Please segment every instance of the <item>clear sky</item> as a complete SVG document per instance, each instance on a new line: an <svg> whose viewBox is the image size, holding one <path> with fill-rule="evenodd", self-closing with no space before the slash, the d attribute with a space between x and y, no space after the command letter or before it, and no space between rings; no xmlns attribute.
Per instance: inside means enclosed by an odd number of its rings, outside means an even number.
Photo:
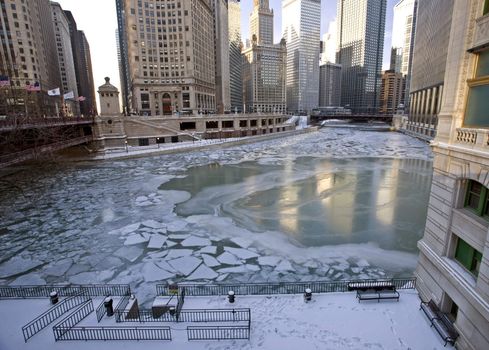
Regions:
<svg viewBox="0 0 489 350"><path fill-rule="evenodd" d="M79 29L84 31L90 45L92 61L95 89L104 83L104 77L109 76L112 83L120 89L120 84L116 40L117 19L116 14L115 0L57 0L64 10L70 10L73 14ZM393 7L398 0L387 0L386 36L384 47L384 68L388 68L392 26L392 15ZM336 17L336 6L337 0L322 0L321 19L321 34L327 32L328 24ZM243 39L248 38L249 17L253 4L253 0L241 0L242 8L242 14L241 18ZM279 41L281 34L281 0L269 0L275 14L274 24L275 40Z"/></svg>

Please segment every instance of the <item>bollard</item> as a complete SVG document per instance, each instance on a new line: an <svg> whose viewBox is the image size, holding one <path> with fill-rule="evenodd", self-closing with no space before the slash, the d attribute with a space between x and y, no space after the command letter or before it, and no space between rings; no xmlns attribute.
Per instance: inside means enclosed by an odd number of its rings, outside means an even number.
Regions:
<svg viewBox="0 0 489 350"><path fill-rule="evenodd" d="M312 293L311 289L307 288L306 290L305 288L304 297L304 301L307 302L311 301L312 299Z"/></svg>
<svg viewBox="0 0 489 350"><path fill-rule="evenodd" d="M232 290L228 292L228 299L230 303L234 303L235 301L235 295L234 290L233 292Z"/></svg>
<svg viewBox="0 0 489 350"><path fill-rule="evenodd" d="M176 312L176 310L174 306L172 306L169 308L169 312L171 316L174 316Z"/></svg>
<svg viewBox="0 0 489 350"><path fill-rule="evenodd" d="M59 300L58 295L56 291L52 291L50 294L50 300L52 305L56 304Z"/></svg>
<svg viewBox="0 0 489 350"><path fill-rule="evenodd" d="M114 315L113 304L113 300L109 297L107 297L104 301L104 305L106 309L107 316L110 317Z"/></svg>

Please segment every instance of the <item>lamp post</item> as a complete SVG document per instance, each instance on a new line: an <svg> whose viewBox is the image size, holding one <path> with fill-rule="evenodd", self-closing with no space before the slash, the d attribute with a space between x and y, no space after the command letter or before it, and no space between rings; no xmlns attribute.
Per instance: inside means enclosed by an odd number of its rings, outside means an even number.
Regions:
<svg viewBox="0 0 489 350"><path fill-rule="evenodd" d="M159 143L160 145L160 138L158 137L156 138L157 144L157 148L159 149L160 148Z"/></svg>
<svg viewBox="0 0 489 350"><path fill-rule="evenodd" d="M125 140L125 148L127 154L128 152L128 142L129 141Z"/></svg>

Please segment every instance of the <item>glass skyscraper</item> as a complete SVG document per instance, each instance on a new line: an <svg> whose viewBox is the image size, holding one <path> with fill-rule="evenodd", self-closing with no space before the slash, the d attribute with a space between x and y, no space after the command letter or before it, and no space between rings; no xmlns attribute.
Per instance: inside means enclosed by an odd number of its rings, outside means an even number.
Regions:
<svg viewBox="0 0 489 350"><path fill-rule="evenodd" d="M317 107L319 102L319 76L320 26L321 0L282 0L282 24L283 36L287 45L287 59L286 82L287 90L286 94L287 98L287 107L289 112L300 113L306 113Z"/></svg>
<svg viewBox="0 0 489 350"><path fill-rule="evenodd" d="M240 0L228 0L228 22L229 44L230 77L230 89L231 111L242 111L243 105L241 68L242 64L241 47L241 17Z"/></svg>
<svg viewBox="0 0 489 350"><path fill-rule="evenodd" d="M337 56L337 63L342 65L342 105L351 108L354 113L377 113L379 105L379 96L381 84L381 76L386 9L386 0L338 0L337 12L338 34L337 41L338 45Z"/></svg>

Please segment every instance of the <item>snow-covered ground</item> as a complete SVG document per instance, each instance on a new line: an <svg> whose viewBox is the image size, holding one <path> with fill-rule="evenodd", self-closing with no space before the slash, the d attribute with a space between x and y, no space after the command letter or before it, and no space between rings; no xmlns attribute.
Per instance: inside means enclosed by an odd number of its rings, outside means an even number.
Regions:
<svg viewBox="0 0 489 350"><path fill-rule="evenodd" d="M351 278L375 278L387 276L383 266L387 265L400 271L413 270L416 263L416 253L382 249L376 242L330 246L304 247L279 230L256 233L238 224L230 217L221 212L184 216L177 213L174 206L192 199L192 193L184 190L161 190L161 186L173 179L186 177L189 168L203 166L221 166L254 162L263 166L288 164L301 157L348 160L353 158L402 159L431 160L431 151L425 143L398 133L378 133L353 130L326 129L318 132L232 147L127 160L54 165L42 169L23 168L0 183L0 211L3 217L0 232L0 284L111 283L130 283L142 302L148 301L154 293L154 283L167 281L258 282L262 281L335 280ZM251 184L258 192L262 189L259 184ZM299 178L309 173L301 172Z"/></svg>
<svg viewBox="0 0 489 350"><path fill-rule="evenodd" d="M419 299L416 291L400 291L400 301L366 302L358 303L354 293L334 293L314 295L311 302L305 303L301 295L257 296L251 297L237 296L235 304L229 304L225 297L187 297L183 309L222 308L251 308L251 340L221 341L199 341L187 342L186 337L186 323L117 324L121 326L158 325L171 326L173 340L169 342L155 341L79 341L55 342L52 329L52 324L25 343L20 328L49 307L49 300L0 300L0 350L46 350L51 349L88 350L112 350L116 349L149 350L167 348L182 350L191 350L207 349L220 350L231 349L235 350L316 349L324 350L359 349L411 350L444 349L442 340L430 325L423 312L419 310ZM98 325L94 312L85 320L81 322L83 326L115 325L106 317Z"/></svg>

